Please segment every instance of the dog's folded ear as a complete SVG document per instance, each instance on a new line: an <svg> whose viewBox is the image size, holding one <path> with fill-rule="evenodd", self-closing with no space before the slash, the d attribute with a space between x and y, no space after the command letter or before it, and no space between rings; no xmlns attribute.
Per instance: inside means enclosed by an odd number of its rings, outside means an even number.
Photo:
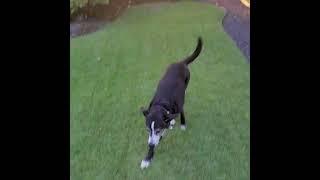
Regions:
<svg viewBox="0 0 320 180"><path fill-rule="evenodd" d="M140 110L143 114L145 116L147 116L149 112L148 109L147 109L143 107L141 107Z"/></svg>

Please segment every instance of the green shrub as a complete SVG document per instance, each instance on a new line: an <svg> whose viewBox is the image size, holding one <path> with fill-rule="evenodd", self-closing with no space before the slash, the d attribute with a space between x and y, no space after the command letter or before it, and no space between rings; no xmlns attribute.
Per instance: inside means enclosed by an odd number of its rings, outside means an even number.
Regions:
<svg viewBox="0 0 320 180"><path fill-rule="evenodd" d="M85 7L88 3L90 1L91 5L100 4L108 4L109 2L109 0L74 0L70 0L70 11L72 15L77 9Z"/></svg>

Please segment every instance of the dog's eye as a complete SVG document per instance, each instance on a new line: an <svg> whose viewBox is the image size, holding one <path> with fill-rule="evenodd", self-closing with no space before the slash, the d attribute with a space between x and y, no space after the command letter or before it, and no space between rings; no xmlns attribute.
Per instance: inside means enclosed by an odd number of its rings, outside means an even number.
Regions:
<svg viewBox="0 0 320 180"><path fill-rule="evenodd" d="M162 130L156 130L156 134L159 134L161 131Z"/></svg>

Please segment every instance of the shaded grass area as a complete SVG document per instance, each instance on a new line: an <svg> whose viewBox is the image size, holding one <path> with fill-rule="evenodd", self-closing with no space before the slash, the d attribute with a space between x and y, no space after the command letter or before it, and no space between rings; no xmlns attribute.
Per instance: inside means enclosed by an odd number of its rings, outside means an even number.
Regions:
<svg viewBox="0 0 320 180"><path fill-rule="evenodd" d="M241 53L224 32L221 23L223 16L223 12L215 7L204 4L191 2L173 4L145 5L131 8L121 17L105 29L98 32L71 40L71 149L71 179L75 180L90 179L230 179L240 180L249 179L249 65ZM185 132L177 128L169 132L157 149L154 161L148 169L142 171L139 165L147 150L147 135L142 114L138 111L140 106L147 106L152 97L157 84L168 64L184 58L193 51L196 45L196 39L200 34L203 38L204 48L198 59L190 66L191 78L186 97L185 111L188 128Z"/></svg>

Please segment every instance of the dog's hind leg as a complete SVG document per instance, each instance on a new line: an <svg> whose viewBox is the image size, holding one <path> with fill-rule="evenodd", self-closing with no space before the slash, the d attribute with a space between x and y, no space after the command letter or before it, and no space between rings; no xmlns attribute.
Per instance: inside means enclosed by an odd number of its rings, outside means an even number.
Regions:
<svg viewBox="0 0 320 180"><path fill-rule="evenodd" d="M188 69L187 69L186 73L187 71L186 75L185 84L185 95L187 90L187 89L190 79L190 73Z"/></svg>
<svg viewBox="0 0 320 180"><path fill-rule="evenodd" d="M184 111L182 110L180 114L181 125L181 129L184 130L186 130L186 125Z"/></svg>

